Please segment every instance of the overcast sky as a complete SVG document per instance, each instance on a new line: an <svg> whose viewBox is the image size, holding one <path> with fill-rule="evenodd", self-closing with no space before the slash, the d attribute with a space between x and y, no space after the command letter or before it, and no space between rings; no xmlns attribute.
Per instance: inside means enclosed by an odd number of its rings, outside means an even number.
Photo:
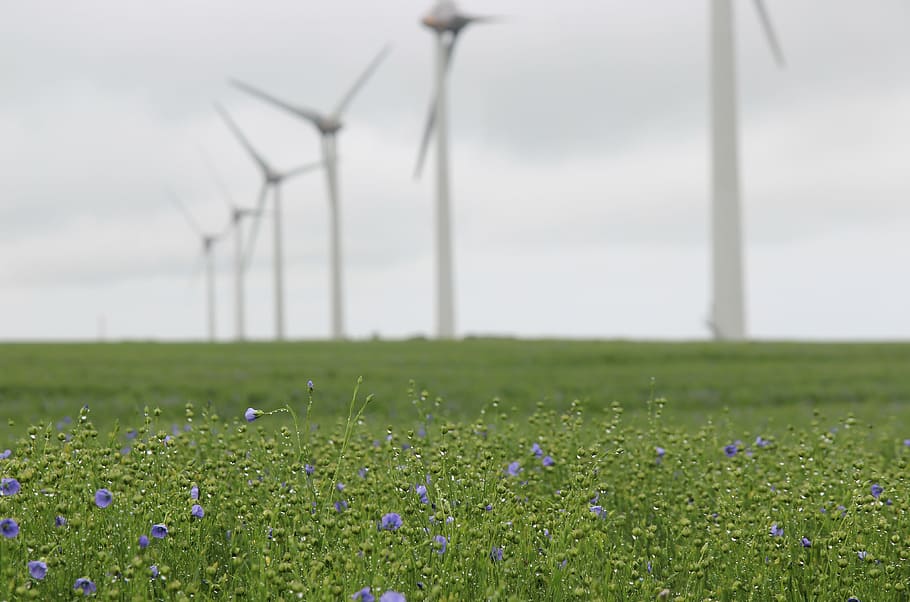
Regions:
<svg viewBox="0 0 910 602"><path fill-rule="evenodd" d="M204 148L238 205L253 205L261 175L212 109L214 100L224 104L266 158L282 169L321 158L314 128L228 86L234 76L303 106L329 112L383 44L392 43L392 52L349 107L339 139L346 329L352 337L430 335L434 328L433 169L418 182L411 177L432 82L433 38L417 21L432 5L426 0L259 1L0 2L0 339L63 339L126 338L185 339L205 336L204 283L198 270L200 242L167 195L174 189L206 230L223 230L229 213L200 156ZM589 337L706 338L709 300L707 1L465 0L465 12L508 16L507 23L470 27L460 41L451 73L450 95L457 331L461 334ZM736 0L748 332L756 338L821 339L910 339L910 5L904 0L766 0L788 63L783 71L775 67L751 2ZM324 174L316 171L284 186L287 326L292 338L324 338L329 332L327 193ZM264 223L247 283L247 332L256 339L273 333L270 223ZM219 340L234 337L232 241L216 246Z"/></svg>

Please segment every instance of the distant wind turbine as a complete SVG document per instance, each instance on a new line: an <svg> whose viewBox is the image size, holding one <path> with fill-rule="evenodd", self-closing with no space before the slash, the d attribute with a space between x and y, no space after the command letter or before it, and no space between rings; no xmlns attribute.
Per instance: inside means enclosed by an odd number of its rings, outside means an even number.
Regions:
<svg viewBox="0 0 910 602"><path fill-rule="evenodd" d="M228 126L259 168L263 179L256 208L257 218L253 224L248 243L244 267L249 265L255 245L255 241L268 193L269 188L273 189L274 214L273 219L275 298L275 318L276 340L285 340L283 256L281 210L281 184L287 179L316 169L322 166L323 162L316 162L285 171L276 170L256 151L225 109L216 103L216 108Z"/></svg>
<svg viewBox="0 0 910 602"><path fill-rule="evenodd" d="M216 338L216 311L213 246L223 236L224 232L216 234L205 233L176 193L171 192L172 200L185 219L190 228L200 237L202 244L202 256L206 277L206 291L207 329L209 342L214 342Z"/></svg>
<svg viewBox="0 0 910 602"><path fill-rule="evenodd" d="M710 57L711 73L710 82L712 149L712 302L709 326L716 339L737 341L746 339L741 225L736 78L733 8L733 0L710 0ZM784 59L763 0L753 1L777 64L783 67Z"/></svg>
<svg viewBox="0 0 910 602"><path fill-rule="evenodd" d="M322 150L328 185L330 218L331 296L332 307L331 322L331 335L334 340L344 339L344 327L342 289L341 229L339 216L340 204L338 188L336 134L343 126L341 115L390 50L387 45L377 55L341 100L333 112L329 114L324 114L280 100L254 87L237 80L231 80L232 85L312 123L320 133L322 140Z"/></svg>
<svg viewBox="0 0 910 602"><path fill-rule="evenodd" d="M206 166L229 210L234 239L235 307L235 337L238 342L245 340L245 310L244 267L242 237L242 223L245 218L257 215L256 211L252 209L242 208L236 205L219 175L204 151L199 148Z"/></svg>
<svg viewBox="0 0 910 602"><path fill-rule="evenodd" d="M455 332L452 242L450 212L450 194L448 148L448 121L446 97L446 80L458 35L470 24L495 21L492 17L470 16L459 12L454 2L442 0L421 20L423 25L434 31L437 37L437 52L434 99L431 103L419 151L415 176L420 175L429 144L430 137L435 128L437 143L437 206L436 210L437 278L437 337L443 339L454 338Z"/></svg>

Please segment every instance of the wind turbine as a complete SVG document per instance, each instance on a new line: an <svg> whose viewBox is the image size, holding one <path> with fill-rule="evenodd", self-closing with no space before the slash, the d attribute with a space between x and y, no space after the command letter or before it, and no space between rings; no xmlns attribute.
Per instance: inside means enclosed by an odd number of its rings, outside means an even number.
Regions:
<svg viewBox="0 0 910 602"><path fill-rule="evenodd" d="M329 197L330 231L331 289L332 312L331 317L331 335L334 340L344 339L344 323L343 316L341 251L340 242L341 235L339 214L340 202L338 188L336 135L343 125L341 118L342 114L357 93L391 49L386 45L371 62L340 102L332 113L328 114L321 113L280 100L254 87L237 80L231 80L232 85L310 122L319 131L322 141L323 162L325 166Z"/></svg>
<svg viewBox="0 0 910 602"><path fill-rule="evenodd" d="M745 323L738 145L735 50L733 28L733 0L710 0L710 79L712 170L712 302L709 326L716 339L737 341L746 339ZM772 52L779 66L783 66L784 59L763 0L753 0Z"/></svg>
<svg viewBox="0 0 910 602"><path fill-rule="evenodd" d="M226 187L205 152L200 148L205 164L230 212L230 226L233 230L234 243L235 301L235 319L236 339L239 343L245 339L245 315L244 266L242 244L242 223L245 218L254 216L258 213L254 210L240 207L235 204L228 192Z"/></svg>
<svg viewBox="0 0 910 602"><path fill-rule="evenodd" d="M224 108L217 104L216 108L228 126L262 172L262 184L256 208L257 219L252 226L245 264L249 265L254 247L259 224L270 187L273 191L274 214L273 219L275 298L275 327L277 340L284 340L285 335L283 266L282 228L281 219L281 184L287 179L313 170L322 166L322 162L308 164L286 171L277 171L256 151Z"/></svg>
<svg viewBox="0 0 910 602"><path fill-rule="evenodd" d="M431 103L419 151L415 177L420 175L432 132L435 128L437 143L437 207L436 211L437 275L437 336L442 339L452 339L455 335L453 270L450 210L450 194L448 150L448 122L446 98L446 78L459 34L470 24L494 21L492 17L470 16L460 12L452 1L440 0L431 11L421 21L423 25L434 31L437 37L437 54L434 99Z"/></svg>
<svg viewBox="0 0 910 602"><path fill-rule="evenodd" d="M175 193L171 192L172 199L191 229L200 237L202 244L202 256L206 277L206 290L207 324L208 338L209 342L214 342L216 337L216 313L213 246L225 233L214 234L205 233L181 200Z"/></svg>

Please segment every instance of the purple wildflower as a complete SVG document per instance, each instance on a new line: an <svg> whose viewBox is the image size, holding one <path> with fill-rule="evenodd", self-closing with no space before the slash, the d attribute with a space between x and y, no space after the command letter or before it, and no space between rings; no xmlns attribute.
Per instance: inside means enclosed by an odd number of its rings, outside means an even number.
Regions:
<svg viewBox="0 0 910 602"><path fill-rule="evenodd" d="M759 435L759 436L756 437L755 441L755 445L760 448L762 448L766 447L771 444L769 440L765 439Z"/></svg>
<svg viewBox="0 0 910 602"><path fill-rule="evenodd" d="M802 547L806 548L811 547L811 540L804 536L800 539Z"/></svg>
<svg viewBox="0 0 910 602"><path fill-rule="evenodd" d="M344 500L339 500L334 503L335 510L338 512L342 512L348 508L348 503Z"/></svg>
<svg viewBox="0 0 910 602"><path fill-rule="evenodd" d="M311 379L307 381L307 387L310 392L312 392L314 389L314 383Z"/></svg>
<svg viewBox="0 0 910 602"><path fill-rule="evenodd" d="M521 470L520 463L516 461L509 464L506 470L507 474L514 477L518 475Z"/></svg>
<svg viewBox="0 0 910 602"><path fill-rule="evenodd" d="M247 422L252 422L261 416L264 413L260 410L255 409L251 407L244 412L244 417Z"/></svg>
<svg viewBox="0 0 910 602"><path fill-rule="evenodd" d="M534 455L538 457L542 457L543 456L543 452L541 448L538 443L534 442L532 446L531 450Z"/></svg>
<svg viewBox="0 0 910 602"><path fill-rule="evenodd" d="M503 553L504 551L502 547L493 546L491 550L490 556L491 560L495 562L503 560Z"/></svg>
<svg viewBox="0 0 910 602"><path fill-rule="evenodd" d="M47 573L47 564L42 561L29 561L27 567L28 565L28 570L31 577L37 580L43 580Z"/></svg>
<svg viewBox="0 0 910 602"><path fill-rule="evenodd" d="M445 554L447 547L447 539L442 535L436 535L434 539L436 543L440 546L437 550L437 554Z"/></svg>
<svg viewBox="0 0 910 602"><path fill-rule="evenodd" d="M154 524L151 529L151 533L152 537L159 539L163 539L167 536L168 532L168 528L163 524Z"/></svg>
<svg viewBox="0 0 910 602"><path fill-rule="evenodd" d="M361 467L363 468L358 469L358 476L363 479L367 478L368 470L366 467Z"/></svg>
<svg viewBox="0 0 910 602"><path fill-rule="evenodd" d="M0 534L9 539L14 538L18 535L19 531L19 527L17 523L13 518L7 518L0 521Z"/></svg>
<svg viewBox="0 0 910 602"><path fill-rule="evenodd" d="M420 499L421 503L425 504L429 503L427 492L427 486L420 484L415 486L415 490Z"/></svg>
<svg viewBox="0 0 910 602"><path fill-rule="evenodd" d="M191 509L191 515L196 518L200 518L200 519L204 517L204 511L201 505L197 504L194 504Z"/></svg>
<svg viewBox="0 0 910 602"><path fill-rule="evenodd" d="M492 504L488 504L484 506L485 511L491 511L492 509Z"/></svg>
<svg viewBox="0 0 910 602"><path fill-rule="evenodd" d="M395 513L388 513L382 516L380 526L380 530L388 530L392 531L396 530L402 526L402 520L399 514Z"/></svg>
<svg viewBox="0 0 910 602"><path fill-rule="evenodd" d="M81 590L83 595L87 595L92 594L96 592L96 585L90 579L82 577L76 580L73 589L76 590Z"/></svg>
<svg viewBox="0 0 910 602"><path fill-rule="evenodd" d="M551 456L548 455L543 457L542 461L542 465L546 467L549 467L555 465L555 462Z"/></svg>
<svg viewBox="0 0 910 602"><path fill-rule="evenodd" d="M341 492L342 491L345 489L345 485L344 484L339 482L340 483L336 483L336 487L337 491Z"/></svg>
<svg viewBox="0 0 910 602"><path fill-rule="evenodd" d="M861 601L857 598L852 596L847 599L847 602L859 602Z"/></svg>
<svg viewBox="0 0 910 602"><path fill-rule="evenodd" d="M654 449L656 450L656 455L660 458L664 457L666 451L663 447L658 446Z"/></svg>
<svg viewBox="0 0 910 602"><path fill-rule="evenodd" d="M306 474L309 476L313 475L315 471L315 467L313 465L309 464L305 464L304 469Z"/></svg>
<svg viewBox="0 0 910 602"><path fill-rule="evenodd" d="M193 485L190 490L190 495L191 499L196 500L199 498L199 490L198 486L194 485Z"/></svg>
<svg viewBox="0 0 910 602"><path fill-rule="evenodd" d="M774 537L782 537L784 533L784 529L776 523L773 523L770 529L770 535Z"/></svg>
<svg viewBox="0 0 910 602"><path fill-rule="evenodd" d="M95 494L94 499L96 506L103 509L108 507L112 503L113 495L107 488L102 488L97 490Z"/></svg>
<svg viewBox="0 0 910 602"><path fill-rule="evenodd" d="M599 518L605 518L606 512L601 505L595 505L590 507L590 511L594 513Z"/></svg>
<svg viewBox="0 0 910 602"><path fill-rule="evenodd" d="M738 450L738 446L734 443L724 447L724 452L726 456L731 458L735 456Z"/></svg>
<svg viewBox="0 0 910 602"><path fill-rule="evenodd" d="M0 459L5 459L9 458L12 453L10 449L7 449L0 453Z"/></svg>
<svg viewBox="0 0 910 602"><path fill-rule="evenodd" d="M143 534L139 537L138 544L140 549L145 549L149 544L149 540L147 536Z"/></svg>
<svg viewBox="0 0 910 602"><path fill-rule="evenodd" d="M151 565L150 568L151 578L154 579L158 578L159 574L159 570L157 566L158 565Z"/></svg>
<svg viewBox="0 0 910 602"><path fill-rule="evenodd" d="M370 592L371 588L367 586L352 595L350 599L360 602L375 602L375 598Z"/></svg>
<svg viewBox="0 0 910 602"><path fill-rule="evenodd" d="M389 590L391 591L387 591L380 596L380 602L406 602L405 596L398 592Z"/></svg>
<svg viewBox="0 0 910 602"><path fill-rule="evenodd" d="M905 439L903 442L904 446L910 447L910 439ZM8 457L10 450L6 450L5 454L6 453ZM3 456L1 457L5 457L7 456Z"/></svg>
<svg viewBox="0 0 910 602"><path fill-rule="evenodd" d="M4 478L0 480L0 496L12 496L19 492L21 488L20 483L14 478Z"/></svg>
<svg viewBox="0 0 910 602"><path fill-rule="evenodd" d="M879 498L883 491L883 488L877 483L876 483L871 486L871 493L874 498L877 499Z"/></svg>
<svg viewBox="0 0 910 602"><path fill-rule="evenodd" d="M65 525L66 525L67 521L65 517L61 516L56 516L54 521L55 527L61 527Z"/></svg>
<svg viewBox="0 0 910 602"><path fill-rule="evenodd" d="M860 560L865 560L867 556L867 552L865 551L861 551L857 552L857 555Z"/></svg>

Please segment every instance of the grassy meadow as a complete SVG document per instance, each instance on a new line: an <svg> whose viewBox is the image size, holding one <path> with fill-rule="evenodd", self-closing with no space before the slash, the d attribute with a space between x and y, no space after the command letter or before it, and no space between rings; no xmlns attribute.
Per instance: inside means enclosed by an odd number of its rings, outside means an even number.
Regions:
<svg viewBox="0 0 910 602"><path fill-rule="evenodd" d="M906 477L910 450L910 344L713 344L485 340L258 344L0 344L0 599L96 598L115 600L660 600L908 600L910 583L910 490Z"/></svg>

